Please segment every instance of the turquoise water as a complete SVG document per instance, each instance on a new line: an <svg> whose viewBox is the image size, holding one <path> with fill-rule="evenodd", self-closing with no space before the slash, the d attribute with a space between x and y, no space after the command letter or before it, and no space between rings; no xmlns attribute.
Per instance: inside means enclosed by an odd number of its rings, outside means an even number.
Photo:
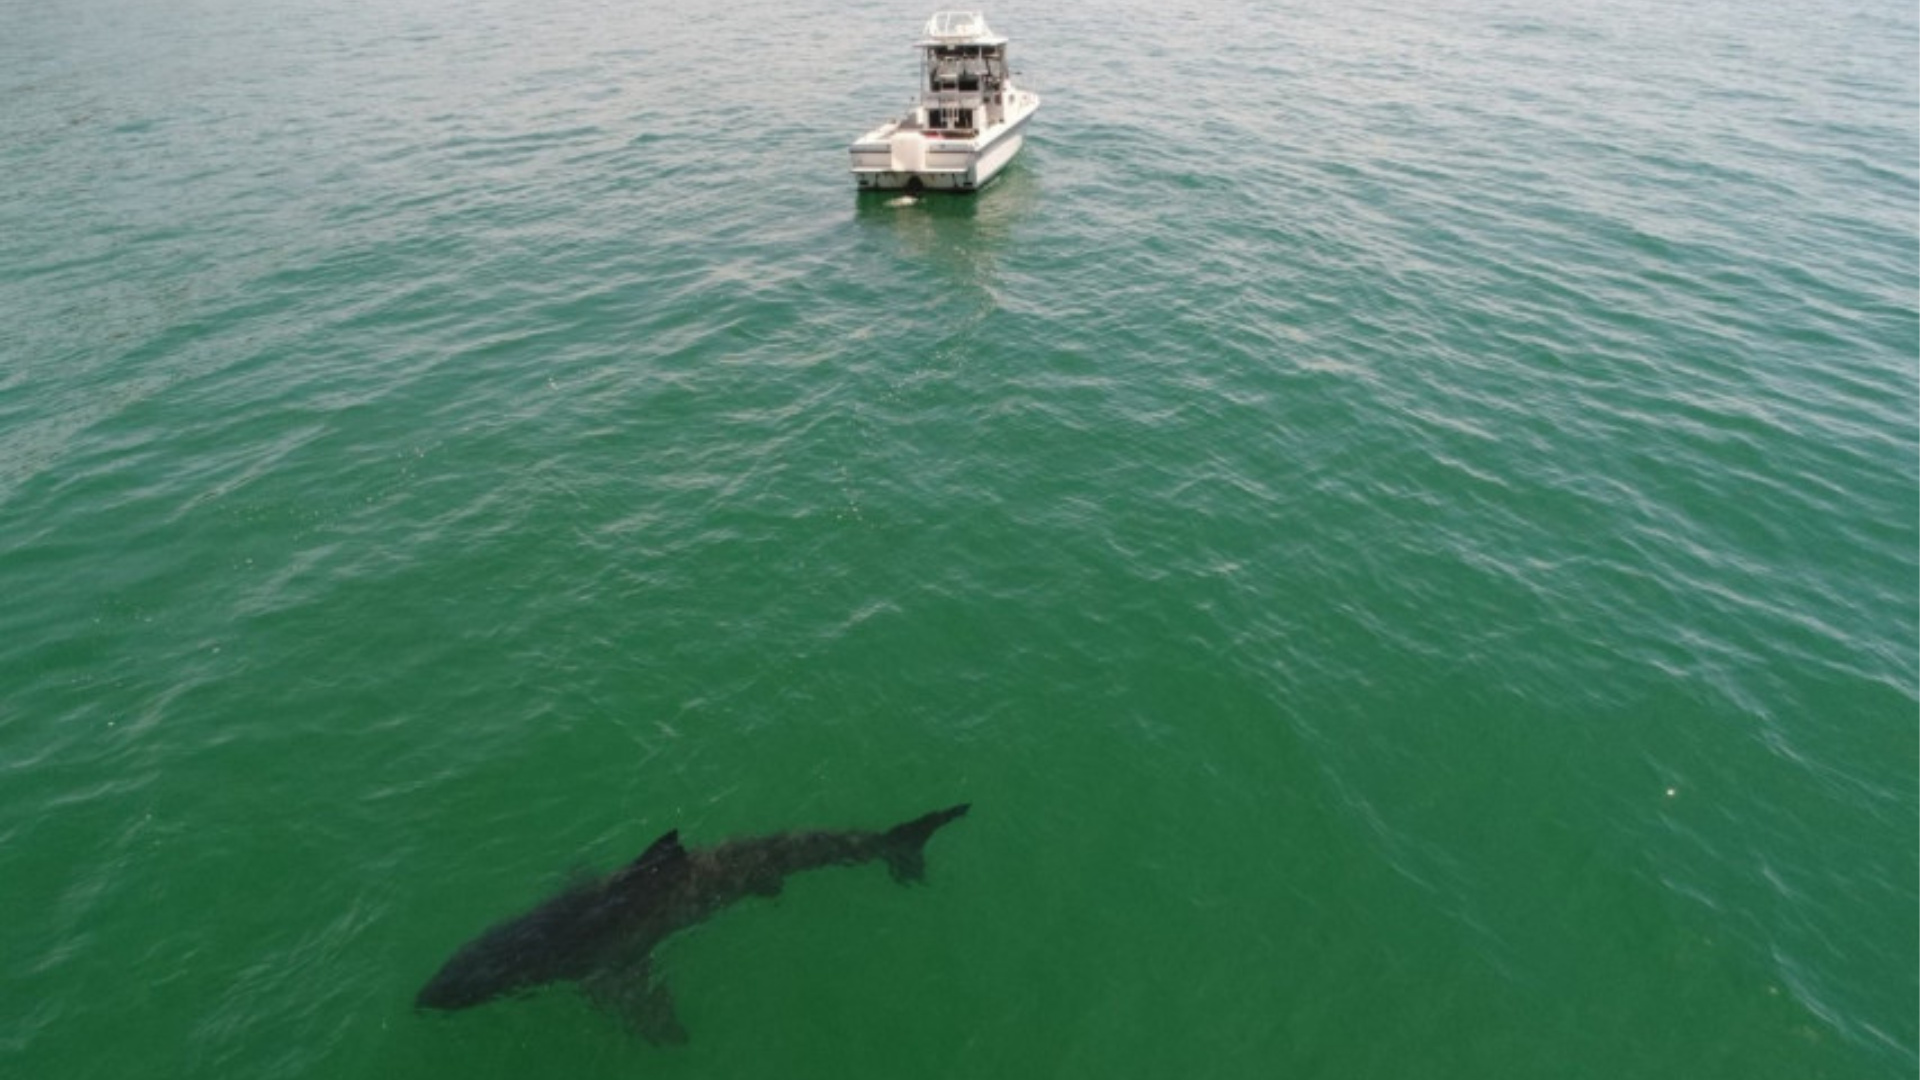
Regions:
<svg viewBox="0 0 1920 1080"><path fill-rule="evenodd" d="M920 6L179 0L9 4L0 47L0 493L0 1071L12 1076L1550 1077L1913 1077L1920 1043L1920 690L1920 302L1920 20L1910 4L1626 1L1565 11L1498 0L990 7L1043 107L1019 162L986 194L899 208L853 194L844 146L908 95ZM659 957L693 1041L655 1050L563 990L443 1018L415 1015L411 996L455 946L585 869L612 867L673 826L692 844L796 826L876 827L964 799L975 811L933 841L928 887L902 891L872 867L816 873L672 942Z"/></svg>

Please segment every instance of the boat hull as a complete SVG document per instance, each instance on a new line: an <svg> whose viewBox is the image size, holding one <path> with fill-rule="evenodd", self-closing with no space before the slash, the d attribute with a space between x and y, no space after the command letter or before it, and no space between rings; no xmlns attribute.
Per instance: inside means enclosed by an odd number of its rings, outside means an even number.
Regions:
<svg viewBox="0 0 1920 1080"><path fill-rule="evenodd" d="M977 191L996 178L1024 145L1024 129L1038 103L1009 122L989 129L975 138L936 137L921 131L903 129L897 124L886 125L863 137L851 146L852 170L859 190L928 190L966 192Z"/></svg>

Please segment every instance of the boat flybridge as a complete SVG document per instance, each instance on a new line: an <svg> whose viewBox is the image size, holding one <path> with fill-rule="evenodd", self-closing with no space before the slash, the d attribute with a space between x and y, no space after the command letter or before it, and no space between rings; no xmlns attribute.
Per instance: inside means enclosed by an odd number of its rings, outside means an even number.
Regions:
<svg viewBox="0 0 1920 1080"><path fill-rule="evenodd" d="M1024 127L1039 105L1039 96L1016 88L1007 57L1008 39L992 33L980 11L958 11L933 14L915 48L921 51L919 93L911 111L866 133L851 145L852 170L860 189L976 191L994 178L1022 146Z"/></svg>

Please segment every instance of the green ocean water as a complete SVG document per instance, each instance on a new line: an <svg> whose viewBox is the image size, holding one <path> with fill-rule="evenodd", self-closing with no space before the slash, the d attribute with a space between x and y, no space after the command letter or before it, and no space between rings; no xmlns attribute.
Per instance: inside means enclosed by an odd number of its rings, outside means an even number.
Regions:
<svg viewBox="0 0 1920 1080"><path fill-rule="evenodd" d="M923 7L307 0L12 1L0 12L0 1075L24 1077L1914 1077L1920 1056L1920 18L1910 3L1625 0L1561 10L1505 0L1009 5L987 9L1043 105L1017 164L986 193L898 207L852 191L845 144L905 102ZM874 828L962 800L975 809L932 842L927 887L901 890L873 867L817 872L677 938L658 957L692 1041L655 1049L565 988L445 1017L416 1014L411 997L456 946L581 872L618 865L672 827L691 845L800 826Z"/></svg>

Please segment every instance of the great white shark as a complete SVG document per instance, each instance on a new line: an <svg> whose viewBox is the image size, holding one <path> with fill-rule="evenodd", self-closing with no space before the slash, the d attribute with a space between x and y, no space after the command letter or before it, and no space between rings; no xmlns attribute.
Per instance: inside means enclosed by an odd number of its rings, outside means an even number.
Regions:
<svg viewBox="0 0 1920 1080"><path fill-rule="evenodd" d="M883 831L799 831L736 839L703 850L683 848L676 828L659 837L633 862L605 876L577 883L522 915L498 923L458 949L415 998L417 1008L456 1011L556 982L575 981L593 1002L619 1016L634 1030L656 1044L685 1042L687 1034L675 1014L670 992L651 970L652 950L663 941L746 896L778 896L786 876L816 868L884 861L894 879L904 885L925 879L924 846L936 830L968 812L968 803L929 813Z"/></svg>

